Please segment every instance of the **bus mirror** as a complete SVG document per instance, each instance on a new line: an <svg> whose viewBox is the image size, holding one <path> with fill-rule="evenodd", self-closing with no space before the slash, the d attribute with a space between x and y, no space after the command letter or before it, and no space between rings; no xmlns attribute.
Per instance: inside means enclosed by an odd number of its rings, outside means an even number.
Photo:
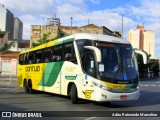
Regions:
<svg viewBox="0 0 160 120"><path fill-rule="evenodd" d="M101 62L101 52L97 47L91 46L84 46L85 49L89 49L94 51L96 56L97 62Z"/></svg>
<svg viewBox="0 0 160 120"><path fill-rule="evenodd" d="M104 72L104 64L99 64L99 72Z"/></svg>

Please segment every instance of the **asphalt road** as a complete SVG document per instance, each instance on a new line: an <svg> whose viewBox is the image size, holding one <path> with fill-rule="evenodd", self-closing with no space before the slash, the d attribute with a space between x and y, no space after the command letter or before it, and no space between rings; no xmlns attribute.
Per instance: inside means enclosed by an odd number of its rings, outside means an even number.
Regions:
<svg viewBox="0 0 160 120"><path fill-rule="evenodd" d="M158 114L160 114L160 79L154 79L152 80L147 80L141 81L141 94L139 100L135 101L119 102L111 102L111 104L105 103L99 103L88 101L83 101L83 100L78 104L72 104L69 98L67 97L62 96L58 95L45 93L41 92L38 92L34 94L27 94L25 93L23 88L20 88L15 85L0 85L0 110L1 112L6 111L10 111L14 112L15 111L27 112L40 111L38 112L45 111L50 111L42 114L43 116L47 115L52 116L67 116L68 114L68 117L75 116L71 119L77 118L75 119L81 119L78 117L82 117L87 120L97 119L97 117L104 117L112 115L116 113L123 114L120 112L126 111L130 111L132 114L138 112L138 111L143 113L148 110L148 113L158 113L155 111L159 111ZM159 119L156 117L142 117L145 119L151 119L149 118ZM119 119L119 116L115 118ZM135 120L135 117L131 117L134 118Z"/></svg>

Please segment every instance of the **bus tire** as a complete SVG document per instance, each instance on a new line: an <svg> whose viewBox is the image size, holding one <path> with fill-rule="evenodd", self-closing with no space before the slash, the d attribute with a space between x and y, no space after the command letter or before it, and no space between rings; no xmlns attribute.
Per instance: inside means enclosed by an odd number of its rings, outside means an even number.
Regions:
<svg viewBox="0 0 160 120"><path fill-rule="evenodd" d="M71 87L71 101L73 104L77 104L78 102L78 100L77 89L75 85L74 83Z"/></svg>
<svg viewBox="0 0 160 120"><path fill-rule="evenodd" d="M29 91L29 88L27 83L25 79L24 84L24 88L26 93L30 92Z"/></svg>
<svg viewBox="0 0 160 120"><path fill-rule="evenodd" d="M28 89L30 90L28 90L31 95L33 92L32 86L32 82L30 80L28 83Z"/></svg>

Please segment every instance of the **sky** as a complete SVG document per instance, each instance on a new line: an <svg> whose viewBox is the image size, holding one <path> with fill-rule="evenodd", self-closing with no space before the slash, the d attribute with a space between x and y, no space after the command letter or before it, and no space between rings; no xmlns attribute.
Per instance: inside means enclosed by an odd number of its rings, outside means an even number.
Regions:
<svg viewBox="0 0 160 120"><path fill-rule="evenodd" d="M61 22L61 25L65 25L70 26L71 22L71 17L73 17L73 26L83 26L88 24L88 18L90 24L94 24L100 26L104 26L108 28L113 31L121 31L122 29L122 13L123 15L123 27L124 35L123 33L124 38L128 38L128 31L131 29L135 29L137 25L143 25L143 23L146 30L151 30L155 31L156 36L155 37L156 41L155 46L155 57L160 57L160 0L0 0L0 4L4 4L6 8L10 10L14 15L14 16L19 18L23 23L23 39L30 39L31 31L31 25L45 25L46 21L47 18L55 15L60 18Z"/></svg>

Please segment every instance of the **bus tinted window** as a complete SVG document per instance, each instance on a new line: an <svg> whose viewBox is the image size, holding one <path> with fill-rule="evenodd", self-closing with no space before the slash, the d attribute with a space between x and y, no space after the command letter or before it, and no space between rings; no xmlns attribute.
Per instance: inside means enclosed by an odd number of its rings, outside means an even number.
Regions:
<svg viewBox="0 0 160 120"><path fill-rule="evenodd" d="M42 61L42 50L39 50L34 52L35 56L35 61L34 59L35 63L41 63Z"/></svg>
<svg viewBox="0 0 160 120"><path fill-rule="evenodd" d="M76 56L75 57L75 52L74 48L73 43L68 43L64 45L64 61L71 61L69 62L77 63Z"/></svg>
<svg viewBox="0 0 160 120"><path fill-rule="evenodd" d="M24 64L28 64L29 63L28 56L29 53L25 53L24 58Z"/></svg>
<svg viewBox="0 0 160 120"><path fill-rule="evenodd" d="M62 56L63 50L62 49L62 45L57 45L59 46L54 46L52 50L52 54L51 61L56 62L57 61L61 61L62 60Z"/></svg>
<svg viewBox="0 0 160 120"><path fill-rule="evenodd" d="M24 54L21 54L19 57L19 64L21 64L21 66L24 62Z"/></svg>
<svg viewBox="0 0 160 120"><path fill-rule="evenodd" d="M51 57L52 49L51 48L48 48L44 49L44 51L43 62L50 62L51 61Z"/></svg>
<svg viewBox="0 0 160 120"><path fill-rule="evenodd" d="M28 63L31 64L35 63L36 58L35 57L34 53L32 52L30 52L28 56Z"/></svg>

